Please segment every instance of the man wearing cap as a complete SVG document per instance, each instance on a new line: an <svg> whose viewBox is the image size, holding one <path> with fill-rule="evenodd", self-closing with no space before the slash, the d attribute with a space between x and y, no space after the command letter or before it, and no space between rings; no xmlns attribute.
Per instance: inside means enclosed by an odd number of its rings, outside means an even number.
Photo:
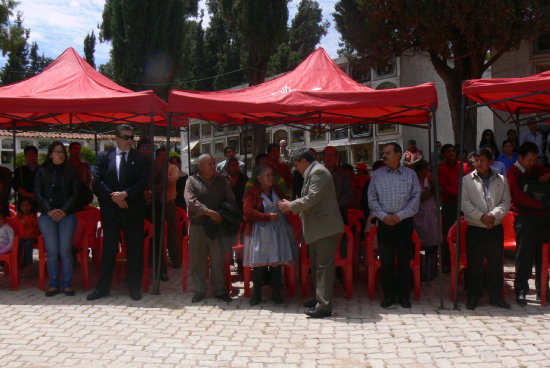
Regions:
<svg viewBox="0 0 550 368"><path fill-rule="evenodd" d="M331 146L327 146L323 151L323 161L326 168L328 169L332 176L336 193L338 204L344 223L347 223L347 205L353 198L353 189L351 177L345 169L339 167L337 150Z"/></svg>

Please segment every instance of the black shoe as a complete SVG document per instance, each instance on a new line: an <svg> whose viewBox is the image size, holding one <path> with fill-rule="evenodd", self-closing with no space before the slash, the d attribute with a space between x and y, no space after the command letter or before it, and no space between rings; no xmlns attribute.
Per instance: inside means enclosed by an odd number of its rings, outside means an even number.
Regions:
<svg viewBox="0 0 550 368"><path fill-rule="evenodd" d="M75 290L71 287L67 288L63 288L65 289L63 291L66 296L74 296L75 294Z"/></svg>
<svg viewBox="0 0 550 368"><path fill-rule="evenodd" d="M44 292L46 297L50 297L54 296L60 292L59 288L55 288L55 289L50 288Z"/></svg>
<svg viewBox="0 0 550 368"><path fill-rule="evenodd" d="M205 297L205 295L201 293L195 293L192 298L192 303L197 303L202 301Z"/></svg>
<svg viewBox="0 0 550 368"><path fill-rule="evenodd" d="M278 293L273 295L272 296L272 301L277 305L284 304L284 301L282 297Z"/></svg>
<svg viewBox="0 0 550 368"><path fill-rule="evenodd" d="M306 310L304 313L311 318L321 318L328 317L332 316L332 312L328 311L326 311L316 308L311 308L313 309Z"/></svg>
<svg viewBox="0 0 550 368"><path fill-rule="evenodd" d="M490 305L500 308L507 309L511 309L511 306L501 298L498 298L500 299L490 302Z"/></svg>
<svg viewBox="0 0 550 368"><path fill-rule="evenodd" d="M467 301L466 308L469 310L475 310L476 306L477 308L478 301L476 300L471 299Z"/></svg>
<svg viewBox="0 0 550 368"><path fill-rule="evenodd" d="M316 299L315 299L308 301L304 303L303 304L304 307L310 309L315 308L317 304L318 303Z"/></svg>
<svg viewBox="0 0 550 368"><path fill-rule="evenodd" d="M409 300L400 300L399 303L400 306L404 308L410 309L411 308L411 304Z"/></svg>
<svg viewBox="0 0 550 368"><path fill-rule="evenodd" d="M137 301L141 299L142 297L142 295L140 291L130 291L130 296L132 300Z"/></svg>
<svg viewBox="0 0 550 368"><path fill-rule="evenodd" d="M523 306L527 305L526 293L523 291L519 291L516 296L516 300L517 304Z"/></svg>
<svg viewBox="0 0 550 368"><path fill-rule="evenodd" d="M233 301L233 299L226 293L221 294L215 295L215 298L222 301L229 303Z"/></svg>
<svg viewBox="0 0 550 368"><path fill-rule="evenodd" d="M254 306L260 304L262 300L261 299L261 295L258 295L254 294L250 299L249 304L250 302L250 306Z"/></svg>
<svg viewBox="0 0 550 368"><path fill-rule="evenodd" d="M166 282L169 281L169 278L167 274L166 273L162 273L160 276L160 281Z"/></svg>
<svg viewBox="0 0 550 368"><path fill-rule="evenodd" d="M103 292L99 290L95 290L93 293L87 296L87 300L90 301L96 300L102 298L109 296L109 293L107 292Z"/></svg>
<svg viewBox="0 0 550 368"><path fill-rule="evenodd" d="M386 308L390 307L391 305L395 304L395 299L387 298L381 302L381 307Z"/></svg>

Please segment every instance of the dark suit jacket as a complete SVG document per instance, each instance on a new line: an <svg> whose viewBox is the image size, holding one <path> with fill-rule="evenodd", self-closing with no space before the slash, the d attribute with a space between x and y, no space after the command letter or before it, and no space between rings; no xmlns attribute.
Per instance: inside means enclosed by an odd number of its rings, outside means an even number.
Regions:
<svg viewBox="0 0 550 368"><path fill-rule="evenodd" d="M116 165L116 149L109 150L101 152L97 157L93 183L94 192L98 198L101 212L101 216L104 222L114 220L122 210L124 215L136 219L143 218L145 214L145 204L144 191L147 186L149 174L148 156L132 148L128 153L125 183L118 183ZM126 200L128 204L128 209L122 209L115 203L111 200L111 194L117 191L125 191L129 194Z"/></svg>

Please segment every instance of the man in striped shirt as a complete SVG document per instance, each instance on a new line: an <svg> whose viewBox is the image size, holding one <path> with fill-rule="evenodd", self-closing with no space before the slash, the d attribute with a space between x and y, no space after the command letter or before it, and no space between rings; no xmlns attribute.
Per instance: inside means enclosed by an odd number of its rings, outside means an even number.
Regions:
<svg viewBox="0 0 550 368"><path fill-rule="evenodd" d="M383 150L383 161L386 166L376 170L373 174L368 191L369 206L373 215L378 219L378 240L380 249L381 269L381 281L384 297L381 306L385 308L395 304L396 299L403 308L410 308L409 291L409 266L412 241L413 224L412 217L418 212L420 201L421 190L418 179L414 171L400 164L402 153L401 147L395 142L386 144ZM397 281L395 275L395 261L397 257Z"/></svg>

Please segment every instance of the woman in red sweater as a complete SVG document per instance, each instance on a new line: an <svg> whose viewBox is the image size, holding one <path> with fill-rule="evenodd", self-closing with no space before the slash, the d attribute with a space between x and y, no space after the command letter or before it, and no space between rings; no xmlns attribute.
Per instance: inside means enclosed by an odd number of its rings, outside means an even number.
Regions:
<svg viewBox="0 0 550 368"><path fill-rule="evenodd" d="M270 167L260 167L257 173L258 182L246 192L243 203L243 209L245 220L243 265L253 268L252 278L254 285L254 293L250 301L251 306L261 303L261 288L263 281L264 272L269 266L272 279L272 299L275 304L280 304L284 302L280 294L281 280L281 265L290 263L297 259L297 249L293 230L285 216L276 208L276 204L279 200L288 198L278 185L274 184L274 173Z"/></svg>

